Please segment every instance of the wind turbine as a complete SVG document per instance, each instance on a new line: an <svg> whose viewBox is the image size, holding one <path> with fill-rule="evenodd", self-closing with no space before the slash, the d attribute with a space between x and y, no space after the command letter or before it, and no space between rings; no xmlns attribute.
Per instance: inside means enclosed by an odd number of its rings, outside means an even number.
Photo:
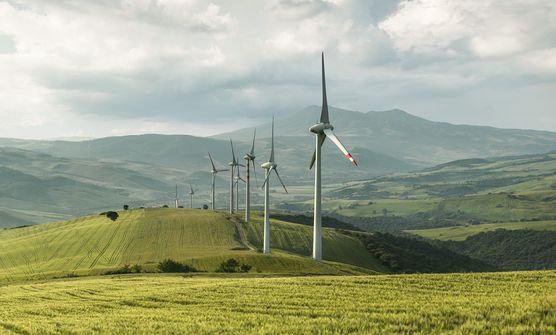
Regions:
<svg viewBox="0 0 556 335"><path fill-rule="evenodd" d="M238 167L236 170L235 184L236 190L236 196L235 200L236 204L235 203L236 212L240 211L239 210L239 181L243 181L244 183L246 182L240 175L240 170Z"/></svg>
<svg viewBox="0 0 556 335"><path fill-rule="evenodd" d="M175 208L178 208L179 207L178 198L178 186L176 183L175 190Z"/></svg>
<svg viewBox="0 0 556 335"><path fill-rule="evenodd" d="M190 193L189 191L190 199L190 208L193 208L193 197L195 193L195 191L192 187L191 183L189 184L190 186Z"/></svg>
<svg viewBox="0 0 556 335"><path fill-rule="evenodd" d="M230 169L231 172L230 177L230 202L229 211L231 215L234 211L234 171L237 166L245 166L243 165L238 163L235 156L232 139L230 139L231 148L232 154L232 161L228 164L231 168Z"/></svg>
<svg viewBox="0 0 556 335"><path fill-rule="evenodd" d="M321 147L327 136L353 164L357 166L357 163L333 132L334 127L330 124L328 112L325 77L324 56L322 52L322 94L323 98L322 105L322 109L319 122L311 127L310 131L315 134L316 142L316 146L310 164L310 169L315 165L314 211L313 253L312 256L315 260L322 260L322 236L321 213Z"/></svg>
<svg viewBox="0 0 556 335"><path fill-rule="evenodd" d="M216 168L211 156L210 153L208 153L211 164L211 168L212 168L210 172L212 175L212 180L211 199L211 209L215 211L215 178L217 173L219 172L228 171L228 169L218 169Z"/></svg>
<svg viewBox="0 0 556 335"><path fill-rule="evenodd" d="M277 171L277 165L274 160L274 116L272 122L271 152L269 160L261 165L262 168L266 170L265 173L265 179L263 185L265 191L264 206L264 232L263 253L270 253L270 237L269 214L269 178L272 171L274 171L287 194L287 190Z"/></svg>
<svg viewBox="0 0 556 335"><path fill-rule="evenodd" d="M255 144L256 128L253 135L253 140L251 149L249 153L245 154L244 158L246 161L246 198L245 217L245 221L248 222L250 221L250 213L251 209L250 196L250 163L253 167L253 172L256 179L255 166L255 159L256 157L254 153Z"/></svg>

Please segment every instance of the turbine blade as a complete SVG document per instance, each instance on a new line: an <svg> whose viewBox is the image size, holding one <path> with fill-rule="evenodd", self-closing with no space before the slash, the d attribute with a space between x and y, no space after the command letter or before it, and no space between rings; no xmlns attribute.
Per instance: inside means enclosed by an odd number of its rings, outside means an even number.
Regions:
<svg viewBox="0 0 556 335"><path fill-rule="evenodd" d="M252 162L253 168L253 173L255 178L256 186L257 187L258 187L258 183L256 171L254 158L251 162Z"/></svg>
<svg viewBox="0 0 556 335"><path fill-rule="evenodd" d="M310 168L311 170L315 162L316 158L316 151L314 151L311 159L310 166ZM320 144L321 148L323 144L325 139L326 139L326 135L323 135L321 138Z"/></svg>
<svg viewBox="0 0 556 335"><path fill-rule="evenodd" d="M275 167L271 167L268 171L268 173L262 185L262 188L264 188L266 184L267 183L272 171L274 168Z"/></svg>
<svg viewBox="0 0 556 335"><path fill-rule="evenodd" d="M286 193L288 193L288 192L277 170L278 169L274 169L274 171L276 174Z"/></svg>
<svg viewBox="0 0 556 335"><path fill-rule="evenodd" d="M357 166L357 162L355 160L336 136L330 129L325 129L324 131L325 133L330 139L340 150L346 157L348 159L356 166Z"/></svg>
<svg viewBox="0 0 556 335"><path fill-rule="evenodd" d="M192 193L194 193L191 183L188 185L190 185L190 189Z"/></svg>
<svg viewBox="0 0 556 335"><path fill-rule="evenodd" d="M274 116L273 116L272 120L272 124L271 141L271 152L269 161L272 162L274 162Z"/></svg>
<svg viewBox="0 0 556 335"><path fill-rule="evenodd" d="M322 95L323 99L322 104L322 109L320 117L320 122L323 123L329 123L328 108L326 90L325 74L324 57L324 51L322 54Z"/></svg>
<svg viewBox="0 0 556 335"><path fill-rule="evenodd" d="M212 158L210 154L210 152L208 153L211 164L214 171L217 171Z"/></svg>
<svg viewBox="0 0 556 335"><path fill-rule="evenodd" d="M256 129L256 127L254 130L253 138L252 147L250 153L251 156L255 155L254 154L255 144Z"/></svg>
<svg viewBox="0 0 556 335"><path fill-rule="evenodd" d="M232 139L230 138L231 149L233 158L232 162L236 162L235 154L234 151Z"/></svg>

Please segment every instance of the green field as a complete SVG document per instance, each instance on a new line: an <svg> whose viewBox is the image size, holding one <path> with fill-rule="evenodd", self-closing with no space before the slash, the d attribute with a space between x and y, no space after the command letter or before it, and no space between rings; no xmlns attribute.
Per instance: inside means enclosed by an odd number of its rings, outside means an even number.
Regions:
<svg viewBox="0 0 556 335"><path fill-rule="evenodd" d="M479 334L556 334L556 271L539 271L533 272L421 275L334 277L241 278L188 277L151 275L54 280L53 281L0 285L0 332L20 334L50 333L55 334L89 333L148 334L162 333L197 334L227 333L232 334Z"/></svg>
<svg viewBox="0 0 556 335"><path fill-rule="evenodd" d="M440 240L449 240L460 241L464 240L468 237L483 232L493 231L497 229L517 230L520 229L545 230L556 231L556 220L550 220L548 221L518 222L497 223L447 227L429 229L411 230L406 230L405 232L421 236L426 238Z"/></svg>
<svg viewBox="0 0 556 335"><path fill-rule="evenodd" d="M227 213L185 209L138 209L120 212L120 217L114 222L104 216L98 215L67 221L14 229L0 229L0 280L35 279L74 275L95 275L127 265L139 264L149 271L154 271L159 261L169 258L192 265L202 271L214 271L222 261L232 257L253 266L252 271L257 272L309 274L356 274L386 271L364 248L360 241L330 229L324 229L324 258L328 262L316 262L308 257L312 238L310 227L273 220L271 227L271 245L273 252L269 255L263 255L253 247L261 244L262 228L262 217L256 214L252 223L248 224L241 221L238 216L231 216ZM240 234L247 236L247 240L242 240Z"/></svg>

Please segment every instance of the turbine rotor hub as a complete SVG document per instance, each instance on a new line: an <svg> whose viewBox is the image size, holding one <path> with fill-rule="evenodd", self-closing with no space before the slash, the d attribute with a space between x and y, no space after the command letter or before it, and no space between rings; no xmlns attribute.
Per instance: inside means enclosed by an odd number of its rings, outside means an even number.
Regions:
<svg viewBox="0 0 556 335"><path fill-rule="evenodd" d="M324 133L324 130L327 129L333 130L334 128L330 123L326 123L323 122L316 124L309 128L310 132L312 132L316 134L320 134Z"/></svg>

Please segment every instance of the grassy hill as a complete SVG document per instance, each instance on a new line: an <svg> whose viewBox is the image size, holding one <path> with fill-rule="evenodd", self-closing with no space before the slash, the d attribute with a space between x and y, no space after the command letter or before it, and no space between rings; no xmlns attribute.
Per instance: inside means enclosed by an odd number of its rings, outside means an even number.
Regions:
<svg viewBox="0 0 556 335"><path fill-rule="evenodd" d="M360 225L356 220L348 221L365 229L380 230L383 222L390 224L397 218L405 218L396 222L396 230L427 228L470 224L521 221L551 220L556 219L556 153L552 152L544 154L456 161L414 172L380 177L370 180L349 183L326 193L323 208L330 213L345 217L360 217ZM310 209L310 201L297 203L297 209Z"/></svg>
<svg viewBox="0 0 556 335"><path fill-rule="evenodd" d="M324 258L328 262L315 262L307 257L311 237L309 227L276 221L272 221L272 254L264 255L248 248L253 244L259 245L262 234L260 216L248 225L225 213L184 209L140 209L120 212L119 218L114 222L101 214L68 221L45 224L28 227L0 230L0 278L7 279L28 278L45 278L70 274L83 275L99 274L127 265L139 264L153 271L159 261L169 258L190 264L202 271L214 271L223 260L234 257L253 266L253 272L329 274L383 272L388 271L367 253L360 241L329 229L324 229ZM248 242L241 239L242 233L248 236Z"/></svg>
<svg viewBox="0 0 556 335"><path fill-rule="evenodd" d="M492 223L488 224L467 225L427 229L413 230L406 230L405 232L421 236L430 239L447 241L446 240L460 241L464 240L468 237L484 232L494 231L498 229L513 230L520 230L527 229L543 231L556 231L556 220L551 220L547 221L519 222Z"/></svg>
<svg viewBox="0 0 556 335"><path fill-rule="evenodd" d="M532 271L528 272L494 273L337 277L324 276L312 277L262 278L213 278L151 275L69 279L39 282L0 285L0 332L25 334L44 333L78 333L145 334L162 333L185 334L396 334L554 334L556 321L556 271Z"/></svg>

